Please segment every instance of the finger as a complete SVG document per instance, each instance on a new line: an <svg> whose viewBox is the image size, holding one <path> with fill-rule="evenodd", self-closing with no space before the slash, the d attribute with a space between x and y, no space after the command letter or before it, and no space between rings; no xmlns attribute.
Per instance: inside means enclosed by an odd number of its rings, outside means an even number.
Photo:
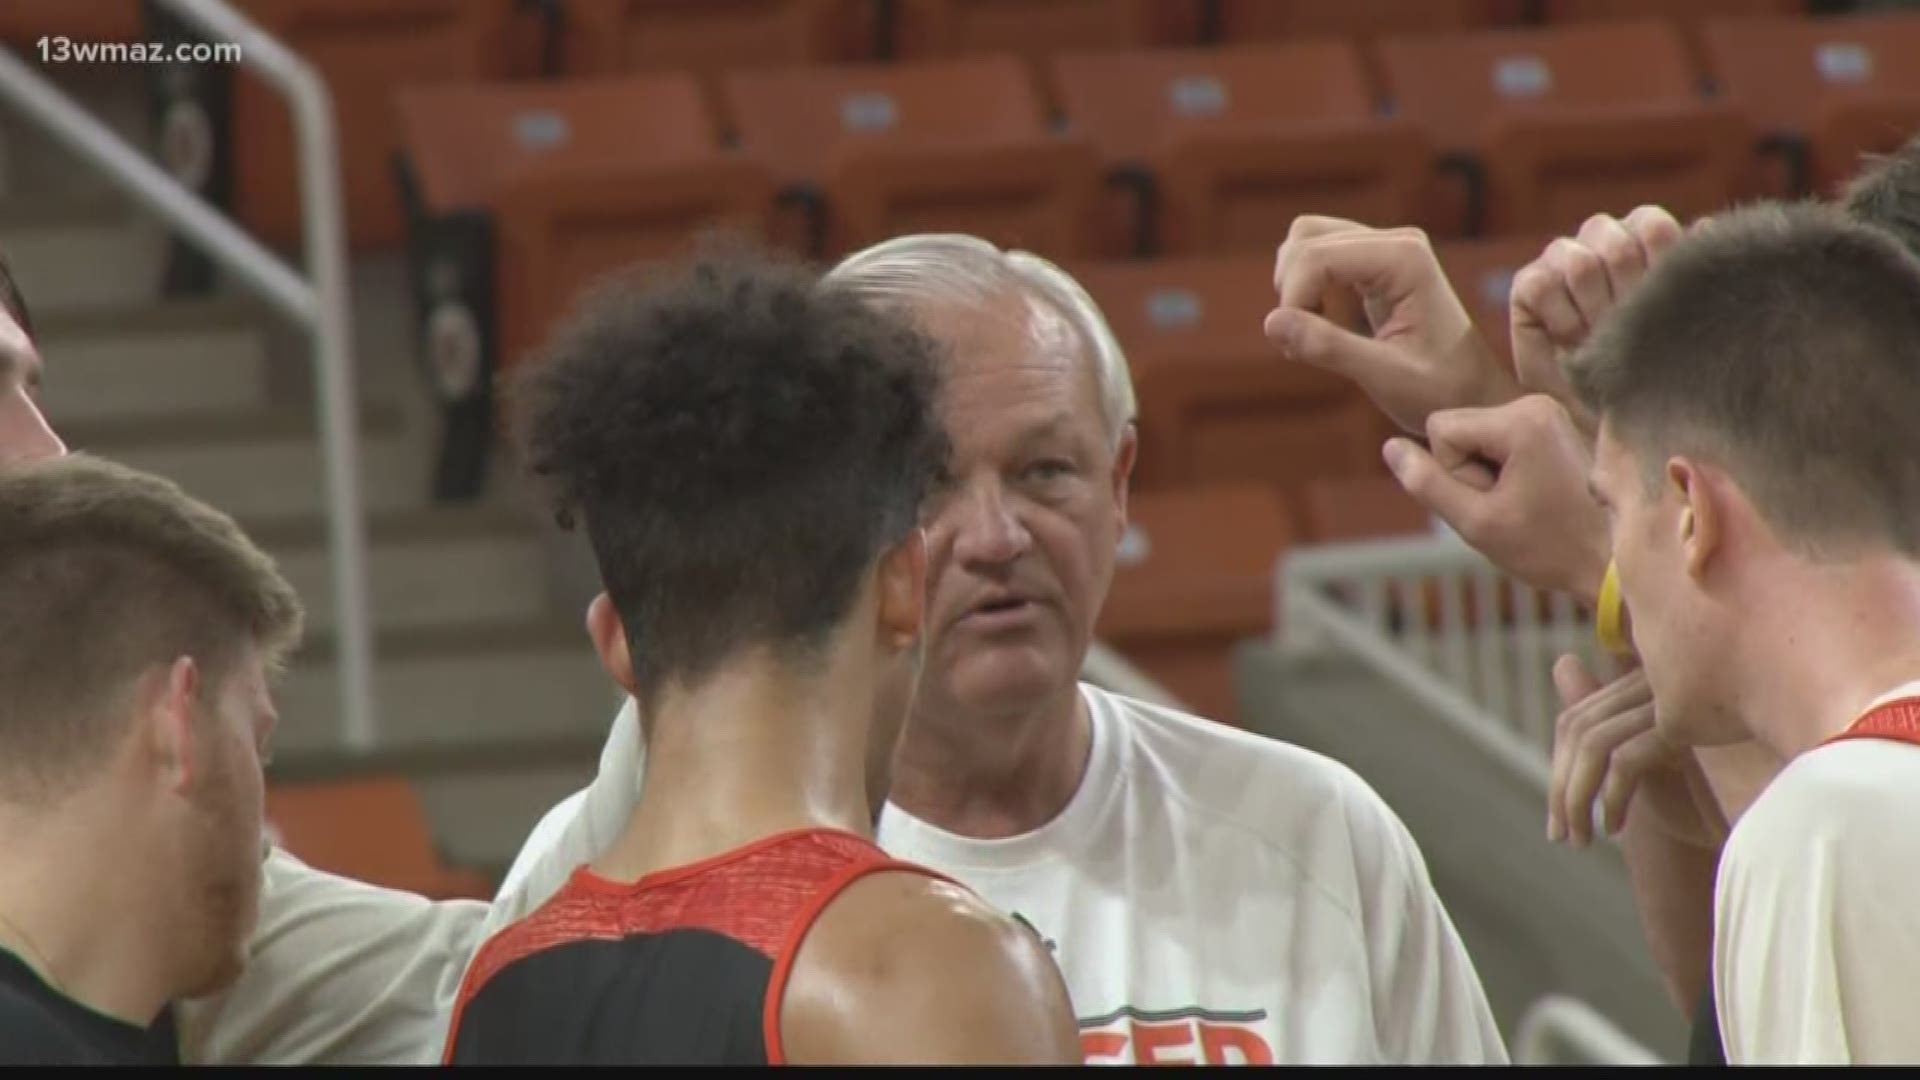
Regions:
<svg viewBox="0 0 1920 1080"><path fill-rule="evenodd" d="M1655 205L1643 205L1628 214L1622 223L1627 232L1637 240L1644 250L1649 267L1684 236L1686 230L1672 214L1663 208Z"/></svg>
<svg viewBox="0 0 1920 1080"><path fill-rule="evenodd" d="M1614 760L1614 751L1632 737L1651 728L1653 709L1647 705L1599 722L1577 735L1563 796L1567 830L1571 843L1577 847L1586 846L1593 838L1593 807L1601 786L1617 768L1621 770L1617 783L1631 787L1638 784L1639 774L1626 771L1632 762Z"/></svg>
<svg viewBox="0 0 1920 1080"><path fill-rule="evenodd" d="M1563 279L1579 318L1578 339L1562 340L1562 345L1572 345L1584 340L1615 305L1616 299L1610 285L1605 263L1597 252L1575 240L1562 237L1549 246L1547 258Z"/></svg>
<svg viewBox="0 0 1920 1080"><path fill-rule="evenodd" d="M1601 214L1590 217L1580 230L1578 238L1581 245L1598 256L1605 275L1609 294L1615 304L1623 300L1645 274L1649 266L1649 253L1639 240L1630 233L1622 222L1610 215ZM1598 318L1589 312L1589 323L1595 323Z"/></svg>
<svg viewBox="0 0 1920 1080"><path fill-rule="evenodd" d="M1402 229L1341 232L1283 245L1276 269L1276 286L1280 307L1318 311L1330 291L1341 288L1352 289L1366 299L1391 302L1438 282L1438 287L1447 288L1427 238L1419 229Z"/></svg>
<svg viewBox="0 0 1920 1080"><path fill-rule="evenodd" d="M1550 774L1547 833L1550 842L1563 842L1567 836L1563 805L1567 774L1571 769L1575 741L1564 734L1568 729L1567 714L1564 710L1556 722L1556 735L1550 757ZM1565 654L1558 659L1552 668L1552 678L1563 706L1572 707L1600 689L1599 681L1589 672L1583 660L1577 654Z"/></svg>
<svg viewBox="0 0 1920 1080"><path fill-rule="evenodd" d="M1567 653L1558 658L1552 669L1552 678L1564 711L1570 709L1602 689L1602 684L1588 669L1584 659L1577 654Z"/></svg>
<svg viewBox="0 0 1920 1080"><path fill-rule="evenodd" d="M1477 457L1502 467L1511 455L1516 441L1517 401L1492 408L1456 408L1434 413L1428 417L1427 436L1437 455L1448 461Z"/></svg>
<svg viewBox="0 0 1920 1080"><path fill-rule="evenodd" d="M1444 468L1430 453L1408 439L1389 440L1382 454L1396 479L1415 501L1439 516L1471 543L1479 535L1484 513L1479 507L1487 497L1486 489L1477 489L1461 477Z"/></svg>
<svg viewBox="0 0 1920 1080"><path fill-rule="evenodd" d="M1585 324L1562 275L1552 263L1544 256L1522 268L1514 277L1509 299L1509 311L1516 349L1523 345L1522 335L1537 334L1554 343L1563 345L1576 344L1585 337Z"/></svg>
<svg viewBox="0 0 1920 1080"><path fill-rule="evenodd" d="M1371 396L1377 388L1389 387L1418 378L1418 374L1408 369L1405 359L1392 347L1351 331L1313 312L1280 307L1269 313L1264 324L1265 334L1291 359L1308 363L1355 382Z"/></svg>
<svg viewBox="0 0 1920 1080"><path fill-rule="evenodd" d="M1347 219L1325 215L1302 214L1294 218L1289 227L1287 242L1305 241L1324 236L1342 233L1373 231L1373 227Z"/></svg>
<svg viewBox="0 0 1920 1080"><path fill-rule="evenodd" d="M1656 731L1649 729L1616 748L1600 793L1603 828L1606 835L1616 835L1623 828L1632 797L1638 788L1640 778L1653 766L1665 757L1667 750Z"/></svg>

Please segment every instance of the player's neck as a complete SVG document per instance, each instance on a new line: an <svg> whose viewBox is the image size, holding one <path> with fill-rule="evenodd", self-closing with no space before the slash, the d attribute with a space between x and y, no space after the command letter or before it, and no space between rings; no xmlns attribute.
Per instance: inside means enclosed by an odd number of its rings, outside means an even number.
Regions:
<svg viewBox="0 0 1920 1080"><path fill-rule="evenodd" d="M1062 812L1077 792L1084 777L1092 745L1091 717L1076 681L1044 701L1017 712L983 714L937 698L924 684L896 761L889 801L912 816L956 835L987 839L1019 835L1039 828Z"/></svg>
<svg viewBox="0 0 1920 1080"><path fill-rule="evenodd" d="M1750 730L1785 761L1811 749L1849 727L1876 699L1908 682L1920 681L1920 567L1904 560L1882 559L1844 567L1817 568L1808 575L1811 587L1791 590L1796 599L1788 611L1776 604L1771 646L1747 682L1750 692L1740 708Z"/></svg>
<svg viewBox="0 0 1920 1080"><path fill-rule="evenodd" d="M772 662L748 662L732 665L694 691L664 693L645 719L646 749L640 799L625 834L593 867L604 876L620 881L704 859L779 832L808 828L836 828L871 836L873 824L865 786L866 716L873 708L872 678L839 664L818 675L800 677Z"/></svg>
<svg viewBox="0 0 1920 1080"><path fill-rule="evenodd" d="M150 1025L165 1007L174 990L167 972L164 891L159 896L140 878L145 846L126 832L124 812L104 804L99 794L83 792L65 798L51 811L0 804L0 865L9 869L0 879L0 946L29 965L51 988L99 1013L142 1027Z"/></svg>

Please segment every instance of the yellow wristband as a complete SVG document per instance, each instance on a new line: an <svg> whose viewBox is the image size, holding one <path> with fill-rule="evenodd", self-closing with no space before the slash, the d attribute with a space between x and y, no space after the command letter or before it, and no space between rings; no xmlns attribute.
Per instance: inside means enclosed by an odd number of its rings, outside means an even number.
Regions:
<svg viewBox="0 0 1920 1080"><path fill-rule="evenodd" d="M1596 621L1596 635L1602 647L1615 657L1627 657L1633 654L1631 643L1626 638L1624 631L1624 605L1619 586L1617 568L1611 560L1603 577L1597 600Z"/></svg>

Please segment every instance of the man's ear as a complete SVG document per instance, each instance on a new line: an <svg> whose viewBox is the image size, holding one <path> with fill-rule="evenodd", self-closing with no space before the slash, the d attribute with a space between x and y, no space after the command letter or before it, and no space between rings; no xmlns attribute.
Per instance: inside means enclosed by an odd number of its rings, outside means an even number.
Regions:
<svg viewBox="0 0 1920 1080"><path fill-rule="evenodd" d="M1124 427L1115 456L1111 479L1114 500L1117 511L1118 536L1124 536L1128 525L1128 503L1131 475L1136 465L1138 449L1138 438L1137 425L1130 420Z"/></svg>
<svg viewBox="0 0 1920 1080"><path fill-rule="evenodd" d="M150 669L138 682L136 711L139 734L167 789L177 794L185 793L197 779L195 712L198 706L203 682L201 670L191 657L181 656L164 668Z"/></svg>
<svg viewBox="0 0 1920 1080"><path fill-rule="evenodd" d="M878 568L878 606L879 628L884 644L896 650L910 647L922 632L925 615L927 580L927 543L924 529L914 528L882 558Z"/></svg>
<svg viewBox="0 0 1920 1080"><path fill-rule="evenodd" d="M618 686L629 695L637 697L638 693L634 677L631 652L624 625L608 594L603 590L590 602L586 621L587 629L603 667Z"/></svg>
<svg viewBox="0 0 1920 1080"><path fill-rule="evenodd" d="M1682 550L1688 574L1697 580L1704 576L1709 563L1718 552L1723 541L1728 509L1723 503L1729 493L1697 464L1684 457L1675 457L1668 462L1666 479L1680 502L1680 510L1675 522L1676 538Z"/></svg>

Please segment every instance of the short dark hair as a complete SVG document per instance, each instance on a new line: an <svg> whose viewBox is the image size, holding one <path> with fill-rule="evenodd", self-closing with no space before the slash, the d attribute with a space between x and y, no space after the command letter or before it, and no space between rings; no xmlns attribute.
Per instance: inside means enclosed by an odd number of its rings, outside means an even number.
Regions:
<svg viewBox="0 0 1920 1080"><path fill-rule="evenodd" d="M1849 214L1858 220L1888 231L1911 252L1920 257L1920 135L1889 154L1871 156L1864 170L1847 184L1840 201Z"/></svg>
<svg viewBox="0 0 1920 1080"><path fill-rule="evenodd" d="M1920 387L1920 263L1882 230L1855 221L1833 206L1765 204L1727 212L1683 238L1569 363L1573 387L1585 404L1655 468L1671 451L1701 452L1728 468L1783 539L1812 555L1865 544L1890 544L1909 555L1920 556Z"/></svg>
<svg viewBox="0 0 1920 1080"><path fill-rule="evenodd" d="M696 686L739 651L765 645L786 663L806 661L845 617L872 562L915 527L922 504L944 476L949 444L936 416L936 346L901 317L885 313L793 264L749 250L722 250L677 266L624 275L597 289L530 367L515 391L529 470L552 487L561 526L582 522L611 600L622 619L643 704L668 683Z"/></svg>
<svg viewBox="0 0 1920 1080"><path fill-rule="evenodd" d="M0 795L13 802L31 802L57 793L83 777L118 744L119 702L143 672L186 655L198 661L208 690L219 686L248 643L258 647L268 664L278 664L299 639L304 614L295 591L230 518L186 495L174 483L81 453L0 470Z"/></svg>
<svg viewBox="0 0 1920 1080"><path fill-rule="evenodd" d="M4 308L30 339L35 336L30 314L24 297L4 256L0 254L0 306Z"/></svg>

